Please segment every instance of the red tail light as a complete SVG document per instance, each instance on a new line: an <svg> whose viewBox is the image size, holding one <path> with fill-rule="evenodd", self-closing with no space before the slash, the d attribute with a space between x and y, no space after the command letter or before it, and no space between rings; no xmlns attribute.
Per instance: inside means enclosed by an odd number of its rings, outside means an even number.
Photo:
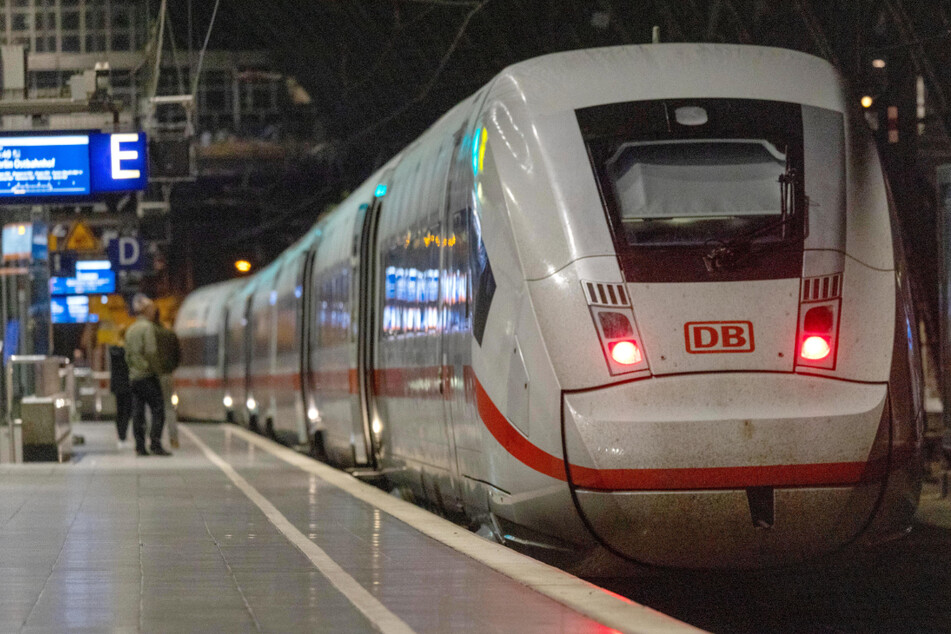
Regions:
<svg viewBox="0 0 951 634"><path fill-rule="evenodd" d="M800 356L805 359L816 361L824 359L831 353L831 347L829 342L826 338L819 336L813 335L807 337L803 342L800 352Z"/></svg>
<svg viewBox="0 0 951 634"><path fill-rule="evenodd" d="M622 365L634 365L642 361L642 355L635 341L619 341L614 343L610 344L610 350L612 359L616 362Z"/></svg>
<svg viewBox="0 0 951 634"><path fill-rule="evenodd" d="M602 284L586 283L591 288L587 298L601 346L610 374L615 375L649 372L649 367L642 341L637 331L627 294L621 284ZM600 292L594 293L597 288Z"/></svg>
<svg viewBox="0 0 951 634"><path fill-rule="evenodd" d="M830 370L835 369L836 350L837 346L840 299L835 298L819 302L812 301L801 304L800 312L799 343L797 365ZM841 288L837 283L832 286L837 290Z"/></svg>

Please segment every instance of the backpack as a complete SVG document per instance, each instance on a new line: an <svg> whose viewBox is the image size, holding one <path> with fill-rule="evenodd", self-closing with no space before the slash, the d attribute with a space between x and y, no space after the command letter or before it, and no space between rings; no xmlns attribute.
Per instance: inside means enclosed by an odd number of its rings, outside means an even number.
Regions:
<svg viewBox="0 0 951 634"><path fill-rule="evenodd" d="M158 366L157 370L160 375L166 375L170 374L180 365L181 357L181 352L178 338L174 331L164 327L156 327L156 342L158 353Z"/></svg>

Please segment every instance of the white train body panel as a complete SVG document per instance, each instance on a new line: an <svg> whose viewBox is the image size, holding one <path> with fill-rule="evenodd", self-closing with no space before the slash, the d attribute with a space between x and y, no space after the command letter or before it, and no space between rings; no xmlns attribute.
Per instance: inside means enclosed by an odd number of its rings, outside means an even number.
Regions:
<svg viewBox="0 0 951 634"><path fill-rule="evenodd" d="M227 282L203 289L189 296L179 309L174 329L178 337L182 354L181 367L175 372L174 381L175 391L179 398L178 414L183 418L198 420L224 420L225 411L222 406L225 390L223 370L222 347L224 337L225 301L238 287L241 282Z"/></svg>
<svg viewBox="0 0 951 634"><path fill-rule="evenodd" d="M513 66L451 112L374 175L280 259L249 283L252 351L247 381L259 412L338 465L372 467L432 506L498 527L511 539L572 552L589 573L606 573L604 553L643 564L692 567L744 567L792 563L896 534L908 526L920 488L921 394L913 318L883 175L874 149L849 114L841 81L828 63L801 53L756 47L678 44L613 48L555 54ZM620 342L636 351L628 357L613 354Z"/></svg>

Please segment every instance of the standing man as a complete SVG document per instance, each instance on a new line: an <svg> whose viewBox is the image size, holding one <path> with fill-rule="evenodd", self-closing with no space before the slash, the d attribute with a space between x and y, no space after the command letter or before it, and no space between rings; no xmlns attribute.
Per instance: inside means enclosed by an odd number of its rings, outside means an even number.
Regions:
<svg viewBox="0 0 951 634"><path fill-rule="evenodd" d="M179 443L177 424L177 417L172 398L174 388L171 374L180 364L181 353L179 341L175 332L164 326L161 320L160 312L156 306L155 315L156 337L159 365L158 369L159 379L163 395L165 412L165 423L168 427L170 444L172 448L179 448Z"/></svg>
<svg viewBox="0 0 951 634"><path fill-rule="evenodd" d="M152 455L167 456L172 455L161 446L161 437L164 424L164 405L161 387L159 381L159 362L154 321L156 310L154 303L145 295L137 294L133 299L133 311L137 317L135 322L127 329L125 339L126 359L129 370L130 385L133 396L133 428L136 444L136 453L141 456L149 455L145 445L146 422L145 417L145 406L148 405L151 413L150 448Z"/></svg>

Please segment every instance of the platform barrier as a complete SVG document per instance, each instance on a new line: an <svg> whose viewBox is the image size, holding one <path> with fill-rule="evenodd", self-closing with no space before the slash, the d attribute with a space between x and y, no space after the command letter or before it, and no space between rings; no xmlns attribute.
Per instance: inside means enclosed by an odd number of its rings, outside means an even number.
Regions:
<svg viewBox="0 0 951 634"><path fill-rule="evenodd" d="M0 436L0 462L41 461L60 461L68 454L71 443L71 423L79 419L76 404L76 385L73 366L67 357L35 355L11 355L6 366L6 414L3 432Z"/></svg>
<svg viewBox="0 0 951 634"><path fill-rule="evenodd" d="M89 368L82 368L76 367L74 372L77 389L76 399L78 414L81 420L96 420L111 419L115 417L116 410L115 397L110 391L110 373L106 371L94 371Z"/></svg>

